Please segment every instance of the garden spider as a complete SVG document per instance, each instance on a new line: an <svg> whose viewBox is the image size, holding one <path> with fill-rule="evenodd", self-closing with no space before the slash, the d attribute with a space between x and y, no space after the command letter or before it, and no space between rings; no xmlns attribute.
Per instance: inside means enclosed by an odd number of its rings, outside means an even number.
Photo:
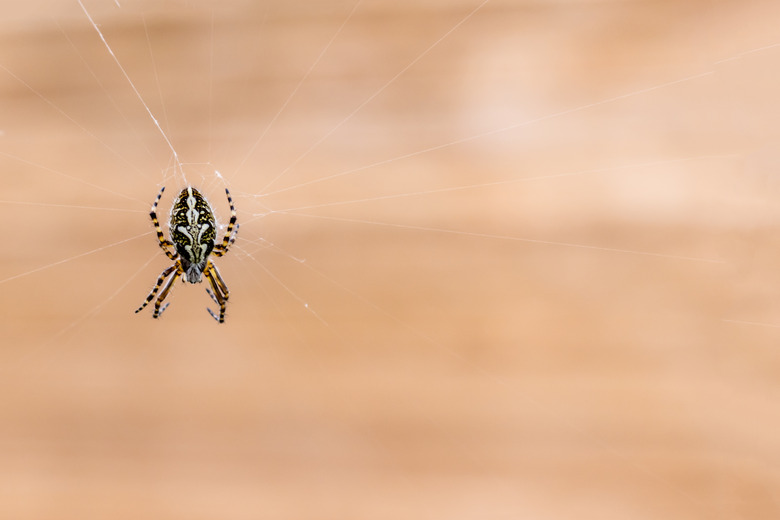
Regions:
<svg viewBox="0 0 780 520"><path fill-rule="evenodd" d="M191 283L200 283L203 274L208 280L212 289L205 290L220 307L219 315L207 308L211 316L220 323L224 322L226 306L229 296L229 291L218 270L208 257L212 253L217 257L223 256L235 240L238 230L236 211L228 189L225 189L231 212L231 216L222 242L215 245L217 231L215 218L211 207L199 191L190 185L180 192L172 208L169 223L170 240L165 238L156 214L157 207L165 188L161 189L151 209L150 216L155 228L160 247L174 264L164 270L144 302L135 312L139 312L155 299L153 318L158 318L169 304L161 306L177 279L182 275L184 281ZM175 247L175 251L171 251L170 247Z"/></svg>

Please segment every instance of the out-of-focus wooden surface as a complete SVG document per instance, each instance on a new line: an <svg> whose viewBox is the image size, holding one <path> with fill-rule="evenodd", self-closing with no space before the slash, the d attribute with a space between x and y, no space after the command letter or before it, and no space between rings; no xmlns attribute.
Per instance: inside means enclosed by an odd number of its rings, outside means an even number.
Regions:
<svg viewBox="0 0 780 520"><path fill-rule="evenodd" d="M184 163L187 180L205 190L222 221L226 221L225 181L234 195L242 228L233 251L217 262L232 292L225 325L217 326L205 311L210 302L202 287L178 284L162 319L132 314L168 261L158 249L146 213L161 184L169 186L160 208L164 216L182 180L171 173L172 152L76 3L43 1L5 6L0 28L0 209L5 237L0 260L0 519L537 519L778 518L780 514L780 358L779 121L780 10L773 2L508 2L454 2L119 2L85 4Z"/></svg>

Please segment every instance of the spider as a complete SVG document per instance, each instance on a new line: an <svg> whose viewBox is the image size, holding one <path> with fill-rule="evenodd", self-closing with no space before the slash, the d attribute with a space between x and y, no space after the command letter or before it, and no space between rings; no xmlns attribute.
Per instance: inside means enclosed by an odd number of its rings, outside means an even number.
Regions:
<svg viewBox="0 0 780 520"><path fill-rule="evenodd" d="M231 212L231 216L224 237L220 243L215 245L217 229L214 214L208 202L196 188L188 186L179 193L171 210L169 229L171 240L166 239L156 214L157 207L165 188L163 186L152 206L150 217L155 228L160 247L174 264L164 270L144 302L135 312L139 312L154 300L153 318L158 318L170 303L161 306L177 279L182 276L184 281L191 283L200 283L203 274L208 280L212 289L205 290L220 307L219 315L207 307L210 315L220 323L224 322L226 307L229 296L229 291L218 270L208 257L212 254L217 257L223 256L235 240L238 230L236 211L228 189L225 190Z"/></svg>

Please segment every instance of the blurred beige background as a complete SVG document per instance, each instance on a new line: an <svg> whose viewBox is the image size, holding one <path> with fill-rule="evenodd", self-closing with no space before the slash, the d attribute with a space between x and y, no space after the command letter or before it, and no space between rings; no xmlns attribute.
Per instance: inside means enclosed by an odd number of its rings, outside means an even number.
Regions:
<svg viewBox="0 0 780 520"><path fill-rule="evenodd" d="M162 184L168 187L159 212L165 215L183 178L174 172L171 150L76 2L5 3L0 28L0 209L6 237L0 264L2 346L0 356L0 519L476 519L777 518L780 514L780 390L779 157L780 9L774 2L742 1L481 1L173 2L88 1L85 5L178 153L187 181L205 190L223 224L228 214L223 187L233 192L242 228L233 251L217 262L232 292L225 325L217 325L203 309L211 303L202 286L176 285L163 318L132 314L169 262L158 248L146 212Z"/></svg>

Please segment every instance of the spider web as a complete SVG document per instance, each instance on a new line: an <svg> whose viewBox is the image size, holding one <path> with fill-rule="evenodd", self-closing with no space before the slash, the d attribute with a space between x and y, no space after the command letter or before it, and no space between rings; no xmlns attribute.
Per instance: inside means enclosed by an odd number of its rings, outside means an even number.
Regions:
<svg viewBox="0 0 780 520"><path fill-rule="evenodd" d="M772 64L779 49L772 27L780 13L761 3L736 6L576 3L537 5L490 1L414 4L361 1L318 3L135 5L91 2L62 8L47 21L19 12L0 57L6 126L0 141L6 188L0 207L17 241L3 264L8 340L3 353L12 418L51 445L40 468L12 455L8 472L30 479L30 498L83 489L50 469L73 448L83 483L118 482L117 474L97 461L97 452L121 453L112 421L138 429L139 462L114 461L131 476L111 491L119 504L130 504L151 474L165 499L133 510L155 518L170 500L177 511L225 513L224 496L241 512L277 510L306 517L339 516L373 517L391 502L394 516L471 517L470 510L550 517L752 516L777 512L776 477L762 465L778 462L772 415L776 375L773 223L777 196ZM167 263L145 214L163 184L162 218L178 189L190 183L205 192L223 226L229 215L223 188L231 189L242 225L234 249L217 262L231 292L226 325L217 327L204 310L211 303L202 287L178 284L162 320L132 314ZM84 426L51 438L35 426L45 420ZM7 444L23 455L42 453L13 430ZM357 489L353 510L338 502L346 489ZM30 515L24 496L6 506ZM67 411L67 420L52 413L45 398ZM133 415L135 409L151 416L151 430ZM227 477L217 484L207 475L214 469ZM305 485L310 507L296 500Z"/></svg>

